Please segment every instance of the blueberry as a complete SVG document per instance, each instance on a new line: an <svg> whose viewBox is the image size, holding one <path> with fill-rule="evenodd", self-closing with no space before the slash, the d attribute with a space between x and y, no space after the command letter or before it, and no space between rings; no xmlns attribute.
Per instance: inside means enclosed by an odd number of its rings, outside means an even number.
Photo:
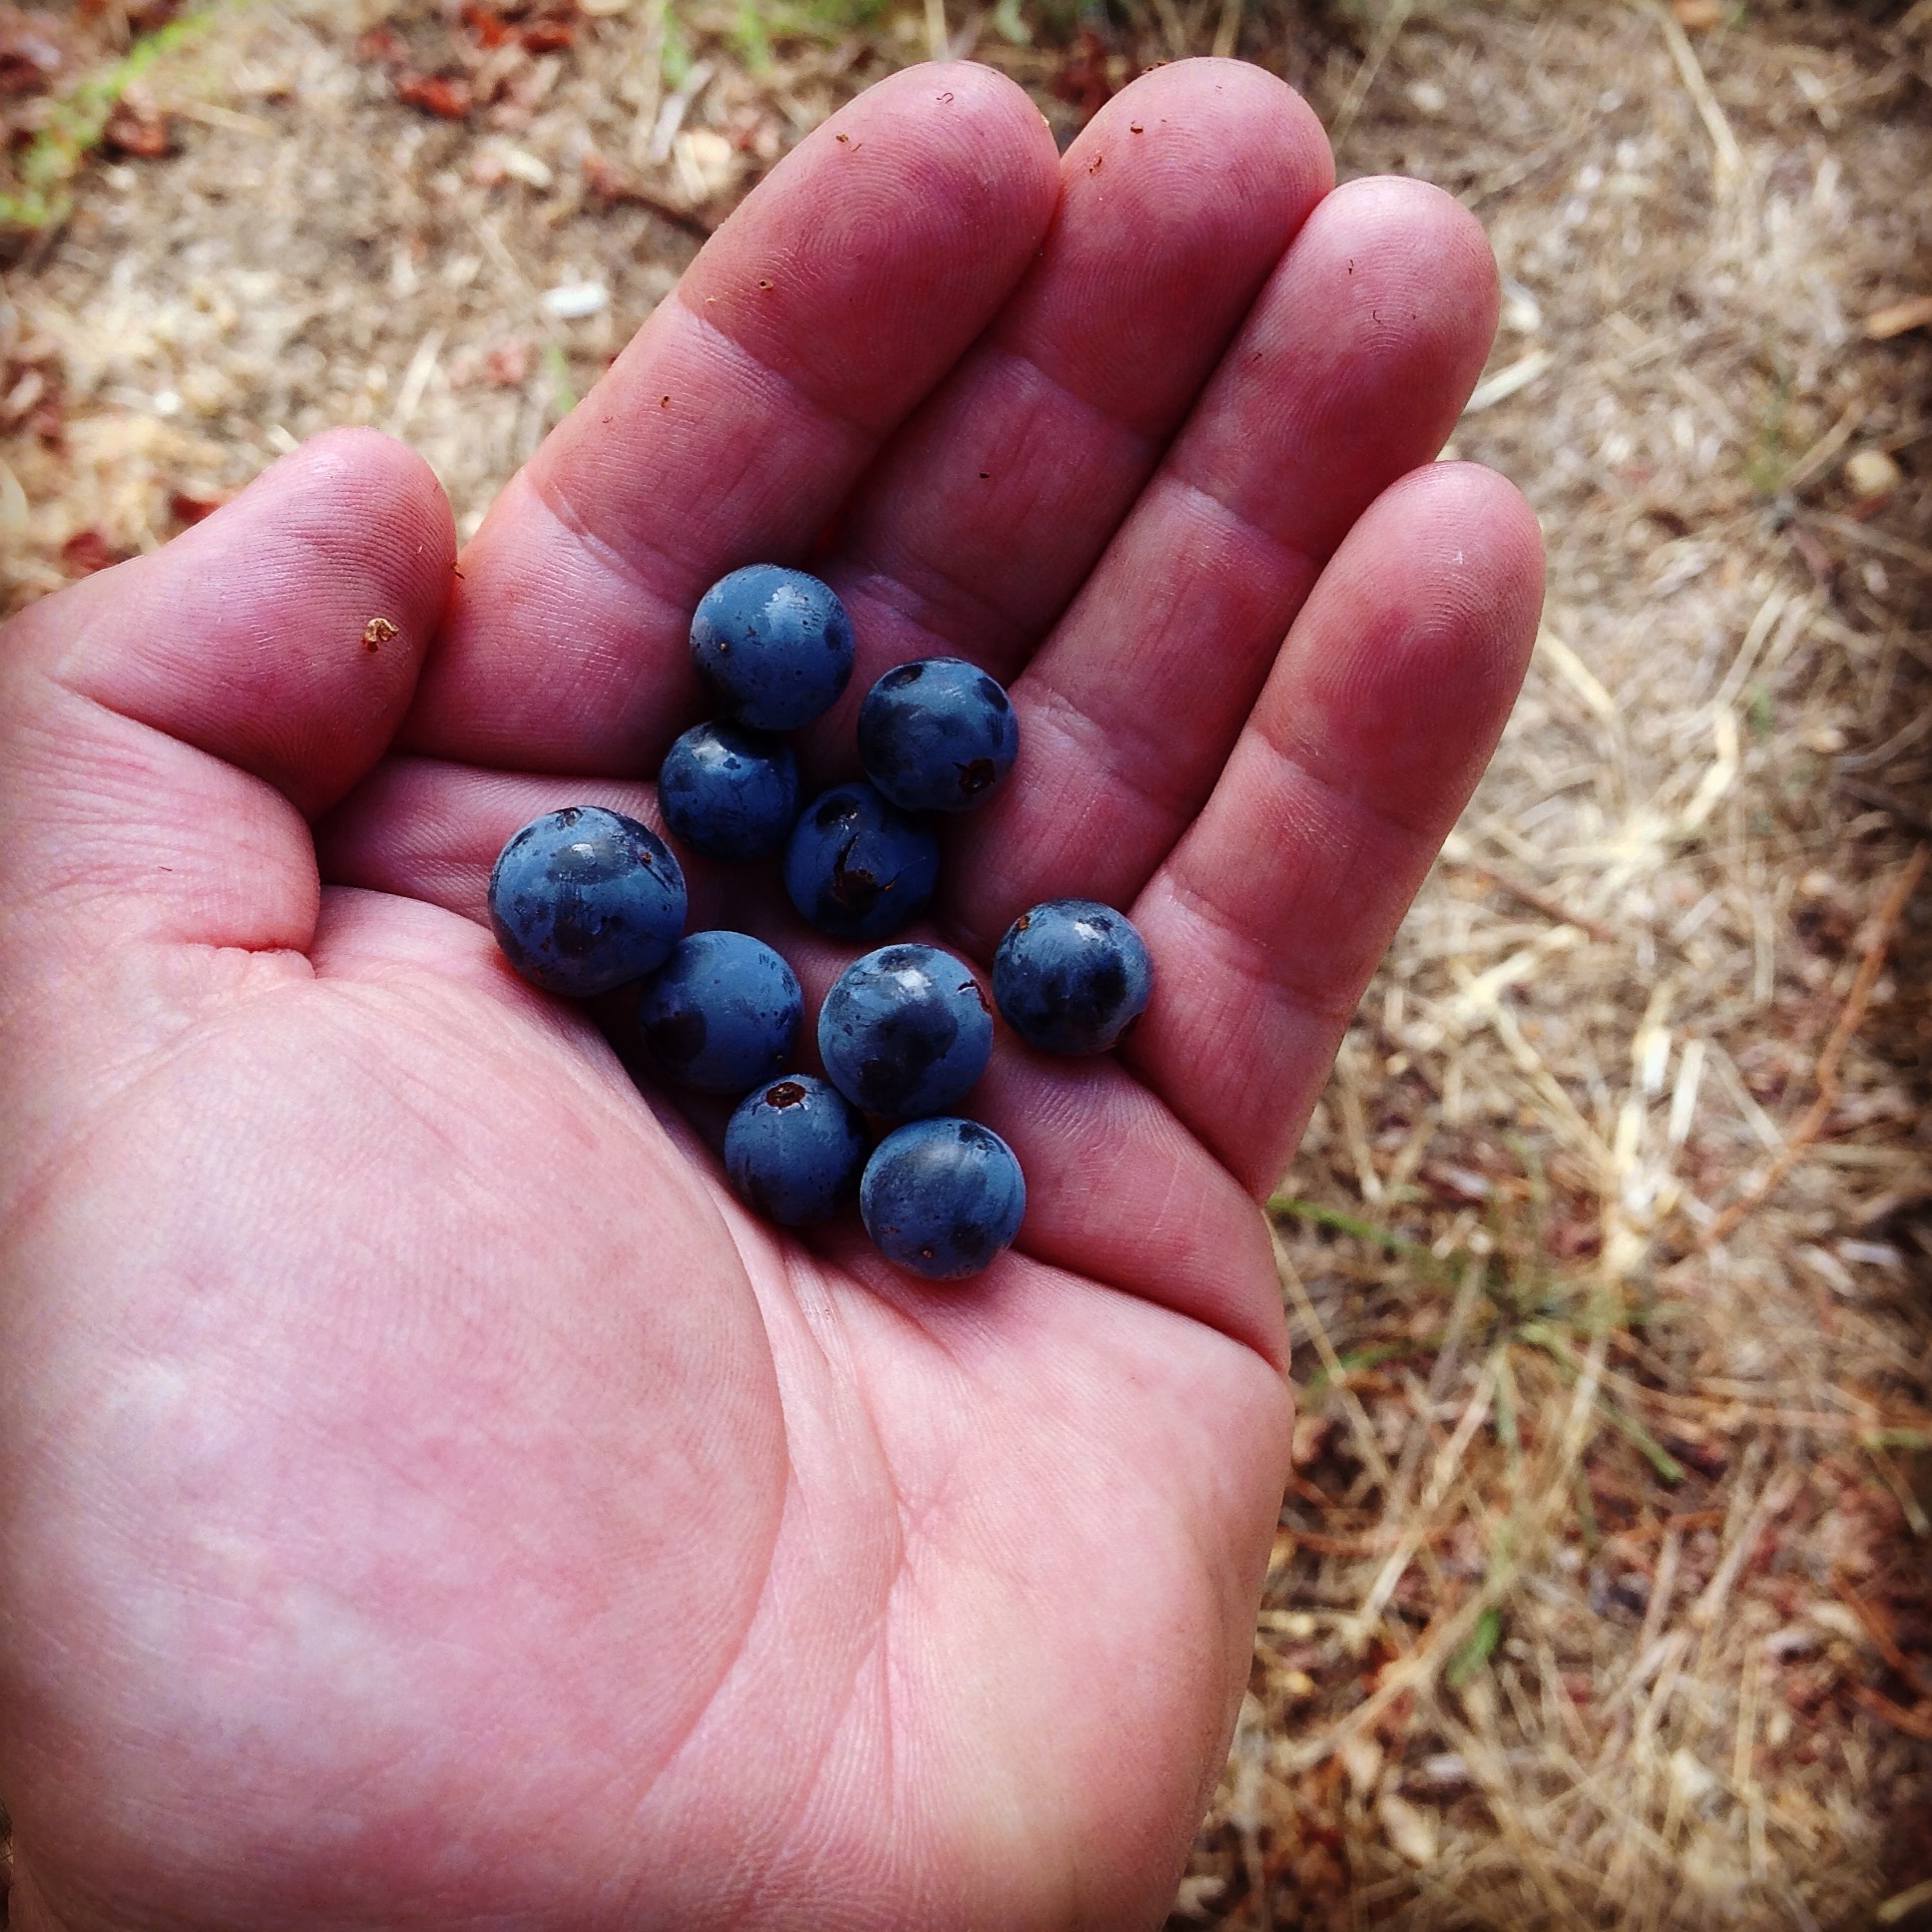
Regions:
<svg viewBox="0 0 1932 1932"><path fill-rule="evenodd" d="M987 1067L992 1041L991 1011L971 971L951 954L924 944L899 944L869 953L847 967L834 983L821 1009L816 1036L828 1078L847 1098L870 1113L902 1119L940 1113L961 1101Z"/></svg>
<svg viewBox="0 0 1932 1932"><path fill-rule="evenodd" d="M724 723L710 722L683 732L667 753L659 775L659 801L670 831L704 856L724 861L749 860L775 851L783 845L797 814L797 764L790 748L774 738Z"/></svg>
<svg viewBox="0 0 1932 1932"><path fill-rule="evenodd" d="M1002 1138L975 1122L946 1117L918 1121L897 1130L881 1142L866 1165L860 1187L861 1215L873 1242L888 1259L914 1272L935 1279L954 1279L980 1272L1015 1238L1025 1211L1026 1189L1019 1163Z"/></svg>
<svg viewBox="0 0 1932 1932"><path fill-rule="evenodd" d="M713 586L699 603L691 628L691 647L696 670L722 713L739 723L770 731L793 730L820 716L838 700L850 678L856 652L849 617L835 594L818 579L796 570L761 563L734 571Z"/></svg>
<svg viewBox="0 0 1932 1932"><path fill-rule="evenodd" d="M748 1095L733 1112L725 1132L724 1159L731 1188L746 1205L780 1225L795 1226L830 1219L848 1200L866 1157L866 1127L857 1110L826 1082L801 1074L790 1074Z"/></svg>
<svg viewBox="0 0 1932 1932"><path fill-rule="evenodd" d="M671 1078L700 1091L736 1096L777 1074L791 1056L802 1018L802 989L788 964L767 945L741 932L713 930L687 936L643 989L639 1014L641 1030L657 1062Z"/></svg>
<svg viewBox="0 0 1932 1932"><path fill-rule="evenodd" d="M1122 913L1091 900L1065 899L1038 905L1018 919L1004 937L994 958L993 991L1000 1013L1027 1044L1052 1054L1081 1055L1108 1051L1147 1006L1152 988L1152 962L1139 932Z"/></svg>
<svg viewBox="0 0 1932 1932"><path fill-rule="evenodd" d="M857 722L858 750L867 777L890 801L907 810L964 811L982 803L1014 764L1018 747L1018 721L1004 688L978 668L959 659L929 659L901 665L881 676L864 699Z"/></svg>
<svg viewBox="0 0 1932 1932"><path fill-rule="evenodd" d="M784 860L785 887L800 914L820 930L840 939L881 940L919 916L929 905L937 879L939 851L935 833L884 800L871 785L860 781L830 789L809 804L796 822Z"/></svg>
<svg viewBox="0 0 1932 1932"><path fill-rule="evenodd" d="M682 935L687 909L686 883L678 860L658 834L634 819L600 806L571 806L547 813L526 824L507 841L492 870L488 895L490 920L500 945L519 974L548 991L585 998L641 977L661 965Z"/></svg>

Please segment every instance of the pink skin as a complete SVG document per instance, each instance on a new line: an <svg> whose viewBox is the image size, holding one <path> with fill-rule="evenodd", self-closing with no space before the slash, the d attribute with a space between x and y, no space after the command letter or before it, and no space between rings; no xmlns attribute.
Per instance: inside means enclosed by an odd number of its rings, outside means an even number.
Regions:
<svg viewBox="0 0 1932 1932"><path fill-rule="evenodd" d="M1535 522L1504 483L1431 458L1484 358L1496 294L1481 236L1451 201L1414 183L1330 184L1328 156L1307 109L1255 69L1199 61L1145 76L1060 160L1025 98L981 68L916 69L873 89L776 169L501 502L452 577L447 506L417 460L367 432L318 438L175 545L38 604L8 629L0 668L0 1788L18 1831L14 1921L29 1928L1120 1928L1158 1924L1227 1744L1292 1424L1278 1294L1255 1205L1290 1151L1362 984L1492 748L1528 656L1541 589ZM975 1283L940 1291L894 1274L848 1222L800 1242L738 1209L693 1117L639 1090L590 1019L519 984L478 922L490 858L517 823L571 799L655 810L643 773L699 707L682 632L696 595L726 568L762 557L814 562L852 595L862 672L944 648L1012 677L1028 739L1006 793L954 831L936 935L984 967L1007 919L1035 896L1082 891L1132 907L1157 960L1156 1001L1120 1061L1050 1064L1003 1037L974 1105L1028 1163L1034 1207L1016 1248ZM816 996L846 953L805 935L768 888L694 866L694 918L778 935ZM855 695L809 751L830 772Z"/></svg>

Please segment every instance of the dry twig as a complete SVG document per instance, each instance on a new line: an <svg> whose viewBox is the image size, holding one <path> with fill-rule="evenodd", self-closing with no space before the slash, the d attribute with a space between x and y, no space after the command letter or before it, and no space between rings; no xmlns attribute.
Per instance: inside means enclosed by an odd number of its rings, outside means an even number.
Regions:
<svg viewBox="0 0 1932 1932"><path fill-rule="evenodd" d="M1905 864L1882 905L1856 977L1831 1034L1812 1073L1817 1094L1805 1114L1785 1138L1785 1145L1755 1186L1720 1212L1699 1238L1698 1246L1706 1250L1729 1235L1752 1210L1776 1190L1823 1128L1840 1096L1839 1065L1848 1045L1862 1023L1871 994L1883 967L1899 920L1926 865L1929 847L1921 842Z"/></svg>

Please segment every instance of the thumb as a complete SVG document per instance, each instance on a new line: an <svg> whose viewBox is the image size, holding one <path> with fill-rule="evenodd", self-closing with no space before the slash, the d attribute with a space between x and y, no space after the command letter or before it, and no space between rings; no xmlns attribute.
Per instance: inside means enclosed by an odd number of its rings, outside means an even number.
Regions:
<svg viewBox="0 0 1932 1932"><path fill-rule="evenodd" d="M448 506L430 469L402 446L367 430L320 436L276 465L232 504L164 548L34 605L0 632L0 970L50 942L61 955L127 938L299 951L311 940L320 894L306 820L339 798L377 760L406 709L450 585L455 543Z"/></svg>

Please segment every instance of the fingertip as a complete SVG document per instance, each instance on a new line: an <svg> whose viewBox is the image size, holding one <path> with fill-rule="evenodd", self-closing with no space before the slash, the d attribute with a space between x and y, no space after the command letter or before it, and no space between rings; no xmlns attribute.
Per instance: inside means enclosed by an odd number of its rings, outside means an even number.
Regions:
<svg viewBox="0 0 1932 1932"><path fill-rule="evenodd" d="M310 814L336 799L375 761L405 711L451 586L456 540L448 502L430 466L405 446L371 429L325 431L268 468L232 502L158 551L82 586L51 670L59 681L132 720L158 728L264 779Z"/></svg>
<svg viewBox="0 0 1932 1932"><path fill-rule="evenodd" d="M1457 648L1466 660L1470 648L1480 648L1492 656L1496 678L1515 684L1526 667L1540 616L1544 584L1544 551L1541 527L1531 506L1512 482L1484 464L1457 460L1430 464L1397 481L1364 519L1364 538L1371 543L1399 526L1405 533L1404 575L1435 586L1441 618L1423 634L1461 640Z"/></svg>
<svg viewBox="0 0 1932 1932"><path fill-rule="evenodd" d="M1507 478L1485 465L1461 460L1435 464L1431 470L1447 510L1470 529L1483 531L1490 579L1486 594L1499 644L1507 645L1517 663L1517 676L1526 668L1540 620L1545 587L1546 553L1540 520L1520 490Z"/></svg>
<svg viewBox="0 0 1932 1932"><path fill-rule="evenodd" d="M1377 810L1433 842L1443 836L1488 759L1519 690L1535 640L1543 589L1543 545L1535 516L1514 485L1479 464L1456 462L1428 465L1398 480L1371 505L1329 566L1291 636L1264 707L1301 765L1352 796L1374 798Z"/></svg>
<svg viewBox="0 0 1932 1932"><path fill-rule="evenodd" d="M1222 130L1235 129L1245 138L1244 147L1270 160L1292 178L1294 188L1318 199L1334 187L1334 159L1324 128L1306 100L1284 80L1249 62L1229 58L1196 57L1149 68L1109 100L1070 149L1070 156L1096 132L1118 123L1142 134L1159 125L1164 115L1200 129L1218 142Z"/></svg>
<svg viewBox="0 0 1932 1932"><path fill-rule="evenodd" d="M408 445L371 427L344 427L326 430L302 445L268 473L284 492L309 494L333 511L321 524L333 563L356 575L388 582L400 598L429 607L438 618L452 586L457 547L452 508L442 483L428 462Z"/></svg>
<svg viewBox="0 0 1932 1932"><path fill-rule="evenodd" d="M893 136L903 155L917 155L916 142L924 142L939 167L963 167L988 187L1004 182L1030 193L1032 208L1044 223L1053 210L1060 157L1049 124L1024 88L996 68L972 61L923 62L889 76L865 89L800 143L794 154L805 162L832 148L844 149L847 162L855 158L851 151L876 133Z"/></svg>
<svg viewBox="0 0 1932 1932"><path fill-rule="evenodd" d="M680 282L674 300L826 407L876 435L885 433L989 318L1027 268L1053 218L1059 191L1059 162L1052 138L1026 94L1005 76L968 62L907 69L871 87L817 129L776 167L711 241ZM850 345L863 340L871 362L870 379L856 392Z"/></svg>
<svg viewBox="0 0 1932 1932"><path fill-rule="evenodd" d="M990 339L1108 418L1160 447L1196 393L1262 286L1332 184L1332 160L1320 124L1290 88L1263 70L1239 62L1192 60L1148 71L1103 105L1058 163L1058 206L1052 229L1027 279L997 321Z"/></svg>
<svg viewBox="0 0 1932 1932"><path fill-rule="evenodd" d="M1437 185L1404 176L1361 177L1336 189L1320 211L1324 229L1344 251L1372 251L1389 262L1406 281L1429 294L1422 311L1439 317L1445 332L1464 352L1479 350L1467 381L1472 388L1495 334L1500 308L1500 279L1494 253L1482 225L1469 210Z"/></svg>
<svg viewBox="0 0 1932 1932"><path fill-rule="evenodd" d="M1057 161L1057 153L1048 123L1024 88L996 67L969 59L921 62L883 80L856 98L853 104L875 97L881 101L894 101L896 93L916 97L922 90L932 95L934 105L954 108L966 115L984 111L1011 122L1031 144Z"/></svg>

